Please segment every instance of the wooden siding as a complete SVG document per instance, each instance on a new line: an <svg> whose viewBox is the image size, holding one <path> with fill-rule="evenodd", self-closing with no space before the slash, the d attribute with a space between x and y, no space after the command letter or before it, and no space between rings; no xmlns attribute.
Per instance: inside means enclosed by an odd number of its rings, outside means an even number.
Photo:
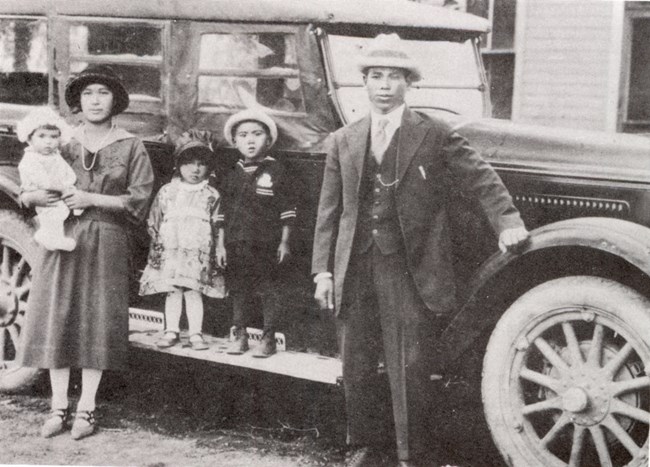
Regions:
<svg viewBox="0 0 650 467"><path fill-rule="evenodd" d="M526 123L569 128L612 131L616 131L616 118L620 77L621 33L623 25L622 2L591 0L576 1L568 0L519 0L517 21L515 79L513 102L513 120Z"/></svg>

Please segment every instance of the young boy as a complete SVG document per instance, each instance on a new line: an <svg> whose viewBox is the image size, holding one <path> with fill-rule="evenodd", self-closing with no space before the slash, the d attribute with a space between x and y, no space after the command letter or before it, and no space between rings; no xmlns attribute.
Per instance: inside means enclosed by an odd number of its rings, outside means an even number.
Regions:
<svg viewBox="0 0 650 467"><path fill-rule="evenodd" d="M282 273L290 254L289 239L292 225L296 216L296 210L290 184L282 165L270 155L270 150L277 138L277 128L275 122L263 112L249 109L235 114L229 118L224 127L224 135L227 141L237 148L241 157L234 170L227 175L222 186L225 210L225 240L227 256L226 283L232 298L233 308L234 340L227 352L236 356L245 352L249 349L246 329L247 321L256 296L260 296L263 312L264 326L261 344L253 355L262 358L270 357L276 350L275 335L276 321L278 316Z"/></svg>
<svg viewBox="0 0 650 467"><path fill-rule="evenodd" d="M66 137L69 132L69 127L61 117L48 107L40 107L30 112L17 126L17 134L20 141L28 143L18 167L22 191L46 190L51 192L52 202L46 207L36 207L39 223L39 228L34 236L35 240L49 250L57 250L72 251L76 246L75 240L64 235L64 222L70 211L62 200L54 201L64 193L73 189L76 181L75 173L62 157L59 152L62 136Z"/></svg>

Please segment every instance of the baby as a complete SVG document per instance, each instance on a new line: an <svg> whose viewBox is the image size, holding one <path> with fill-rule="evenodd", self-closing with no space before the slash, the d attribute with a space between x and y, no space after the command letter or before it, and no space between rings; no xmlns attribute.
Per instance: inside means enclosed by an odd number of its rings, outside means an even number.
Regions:
<svg viewBox="0 0 650 467"><path fill-rule="evenodd" d="M62 157L59 150L62 139L67 139L70 129L64 120L48 107L42 107L32 110L17 126L17 134L20 141L28 143L18 167L22 191L46 190L56 192L60 195L74 188L76 177L75 173ZM33 237L36 241L49 250L57 250L72 251L76 246L75 240L64 235L64 221L68 217L70 210L63 201L59 200L51 206L43 207L36 207L39 224L39 228ZM78 216L82 212L75 212Z"/></svg>

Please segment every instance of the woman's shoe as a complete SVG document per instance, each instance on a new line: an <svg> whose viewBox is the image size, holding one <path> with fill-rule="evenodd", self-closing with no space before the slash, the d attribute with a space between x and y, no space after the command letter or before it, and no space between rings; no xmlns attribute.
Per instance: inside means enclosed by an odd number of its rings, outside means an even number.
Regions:
<svg viewBox="0 0 650 467"><path fill-rule="evenodd" d="M69 428L70 411L68 407L64 409L52 409L50 417L46 420L41 429L41 435L45 438L49 438L62 433Z"/></svg>
<svg viewBox="0 0 650 467"><path fill-rule="evenodd" d="M199 333L190 336L189 341L192 350L207 350L209 347L208 343L204 340L203 336Z"/></svg>
<svg viewBox="0 0 650 467"><path fill-rule="evenodd" d="M179 343L180 341L178 333L171 331L166 331L162 337L156 341L156 346L159 348L168 348L173 346Z"/></svg>
<svg viewBox="0 0 650 467"><path fill-rule="evenodd" d="M78 440L82 439L91 435L95 432L95 422L94 411L79 411L79 409L76 413L74 422L73 423L71 431L71 435L74 440Z"/></svg>

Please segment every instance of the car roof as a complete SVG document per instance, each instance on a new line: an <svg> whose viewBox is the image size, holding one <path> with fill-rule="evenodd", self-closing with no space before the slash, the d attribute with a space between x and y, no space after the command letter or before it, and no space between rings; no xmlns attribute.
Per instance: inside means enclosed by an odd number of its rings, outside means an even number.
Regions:
<svg viewBox="0 0 650 467"><path fill-rule="evenodd" d="M88 0L3 0L0 4L0 14L39 15L55 12L60 15L139 18L152 19L184 19L212 21L282 23L312 23L318 25L349 25L368 26L370 30L380 27L401 29L403 28L455 32L461 40L487 32L489 23L480 17L446 8L404 0L176 0L112 0L108 1Z"/></svg>

